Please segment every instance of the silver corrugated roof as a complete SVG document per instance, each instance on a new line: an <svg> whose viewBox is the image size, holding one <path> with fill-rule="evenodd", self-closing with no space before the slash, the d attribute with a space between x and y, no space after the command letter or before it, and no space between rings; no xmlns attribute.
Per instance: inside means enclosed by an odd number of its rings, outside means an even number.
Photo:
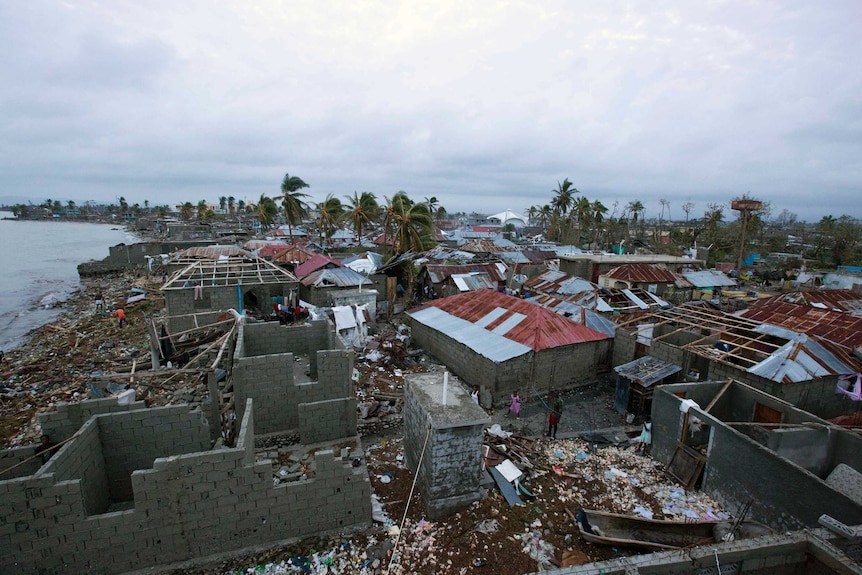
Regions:
<svg viewBox="0 0 862 575"><path fill-rule="evenodd" d="M766 359L751 367L746 371L777 382L799 382L826 376L853 373L854 369L846 364L815 340L806 335L790 331L780 327L768 324L762 324L754 330L790 340L776 350Z"/></svg>
<svg viewBox="0 0 862 575"><path fill-rule="evenodd" d="M717 270L705 270L701 271L682 272L681 275L696 288L713 287L725 287L736 286L736 282L723 273Z"/></svg>
<svg viewBox="0 0 862 575"><path fill-rule="evenodd" d="M529 347L513 341L496 333L491 332L478 325L454 316L436 307L430 306L409 314L411 317L420 323L445 334L456 341L463 344L477 353L495 362L502 362L525 354L531 351Z"/></svg>

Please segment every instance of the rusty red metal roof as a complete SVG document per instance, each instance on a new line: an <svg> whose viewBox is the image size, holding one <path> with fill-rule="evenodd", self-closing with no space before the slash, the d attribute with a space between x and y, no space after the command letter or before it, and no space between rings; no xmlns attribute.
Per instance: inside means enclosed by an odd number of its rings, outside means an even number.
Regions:
<svg viewBox="0 0 862 575"><path fill-rule="evenodd" d="M862 295L847 289L823 289L819 290L790 292L759 300L752 304L752 308L776 302L783 302L829 309L837 311L848 311L853 312L862 310Z"/></svg>
<svg viewBox="0 0 862 575"><path fill-rule="evenodd" d="M280 263L293 263L295 262L302 263L306 261L314 255L314 252L302 245L294 244L285 247L280 251L272 255L272 261Z"/></svg>
<svg viewBox="0 0 862 575"><path fill-rule="evenodd" d="M537 351L561 346L609 339L607 335L571 321L540 306L515 297L491 290L478 290L432 301L421 309L436 307L451 315L480 326L489 331Z"/></svg>
<svg viewBox="0 0 862 575"><path fill-rule="evenodd" d="M298 278L302 278L320 269L327 267L329 268L342 267L341 263L323 254L316 254L295 269L294 273Z"/></svg>
<svg viewBox="0 0 862 575"><path fill-rule="evenodd" d="M633 282L644 283L676 283L677 276L668 270L665 266L657 264L631 263L618 266L601 275L614 279Z"/></svg>
<svg viewBox="0 0 862 575"><path fill-rule="evenodd" d="M745 318L782 327L809 335L814 335L840 345L852 348L858 345L862 345L862 317L844 312L838 312L806 305L801 305L776 301L761 303L744 311L740 315Z"/></svg>

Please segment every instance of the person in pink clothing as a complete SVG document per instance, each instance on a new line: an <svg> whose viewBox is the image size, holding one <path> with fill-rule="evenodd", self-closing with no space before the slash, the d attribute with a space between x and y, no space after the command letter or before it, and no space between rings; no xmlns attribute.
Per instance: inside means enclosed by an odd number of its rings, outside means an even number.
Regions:
<svg viewBox="0 0 862 575"><path fill-rule="evenodd" d="M520 416L520 398L519 394L516 389L511 396L511 403L509 409L509 414L514 414L518 419Z"/></svg>

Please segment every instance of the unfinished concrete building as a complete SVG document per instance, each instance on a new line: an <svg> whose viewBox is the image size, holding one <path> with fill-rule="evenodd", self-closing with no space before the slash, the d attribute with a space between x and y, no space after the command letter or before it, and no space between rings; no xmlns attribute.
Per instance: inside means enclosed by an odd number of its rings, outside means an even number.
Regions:
<svg viewBox="0 0 862 575"><path fill-rule="evenodd" d="M820 516L825 514L847 525L862 524L862 437L742 383L731 381L718 381L667 385L656 389L652 406L653 438L652 456L667 466L669 472L688 488L698 486L728 510L741 510L750 505L750 518L765 523L779 532L817 526Z"/></svg>
<svg viewBox="0 0 862 575"><path fill-rule="evenodd" d="M491 290L480 290L435 300L421 308L408 312L415 340L429 353L437 358L470 385L479 385L483 407L508 402L511 393L518 389L522 396L570 388L594 382L597 374L607 368L613 339L606 334L576 323L534 304Z"/></svg>
<svg viewBox="0 0 862 575"><path fill-rule="evenodd" d="M142 402L120 406L114 398L61 406L57 411L42 416L42 429L62 444L47 462L32 458L33 446L0 453L0 571L28 573L117 573L368 523L371 519L370 484L356 431L356 407L351 391L352 353L342 350L325 321L289 328L272 323L250 323L240 326L234 353L235 365L224 389L209 388L219 397L202 412L183 405L146 409ZM256 435L299 436L303 443L279 451L275 461L255 453ZM221 418L230 423L233 406L239 415L233 434L206 419ZM300 474L290 467L292 461L305 461Z"/></svg>
<svg viewBox="0 0 862 575"><path fill-rule="evenodd" d="M161 289L165 298L166 314L171 317L170 332L178 332L195 327L192 315L207 312L219 313L231 309L244 313L253 313L266 316L272 312L273 298L279 296L286 298L297 285L295 276L273 264L249 254L251 256L227 257L220 259L196 259L174 274ZM214 248L199 248L210 250Z"/></svg>
<svg viewBox="0 0 862 575"><path fill-rule="evenodd" d="M702 303L690 303L670 309L636 315L621 321L614 340L613 365L618 366L647 355L678 366L686 377L699 381L735 379L822 417L829 418L851 413L858 408L845 396L835 393L840 377L862 371L862 366L850 349L817 337L795 332L785 328L719 312Z"/></svg>

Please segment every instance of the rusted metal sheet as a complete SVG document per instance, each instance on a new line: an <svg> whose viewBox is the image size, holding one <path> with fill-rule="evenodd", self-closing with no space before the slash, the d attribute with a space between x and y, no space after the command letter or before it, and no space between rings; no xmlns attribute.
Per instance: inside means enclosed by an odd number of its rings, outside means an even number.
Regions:
<svg viewBox="0 0 862 575"><path fill-rule="evenodd" d="M639 283L662 283L671 284L676 282L677 276L662 265L656 264L631 263L618 266L601 275L614 279Z"/></svg>
<svg viewBox="0 0 862 575"><path fill-rule="evenodd" d="M761 322L778 325L794 331L816 336L847 347L854 347L862 344L862 317L851 314L814 307L773 301L772 303L761 303L744 311L740 315L745 318Z"/></svg>
<svg viewBox="0 0 862 575"><path fill-rule="evenodd" d="M444 311L453 316L484 328L486 334L491 332L526 346L535 351L567 345L608 339L608 335L573 322L539 306L521 299L490 290L479 290L432 301L424 307L435 307Z"/></svg>

